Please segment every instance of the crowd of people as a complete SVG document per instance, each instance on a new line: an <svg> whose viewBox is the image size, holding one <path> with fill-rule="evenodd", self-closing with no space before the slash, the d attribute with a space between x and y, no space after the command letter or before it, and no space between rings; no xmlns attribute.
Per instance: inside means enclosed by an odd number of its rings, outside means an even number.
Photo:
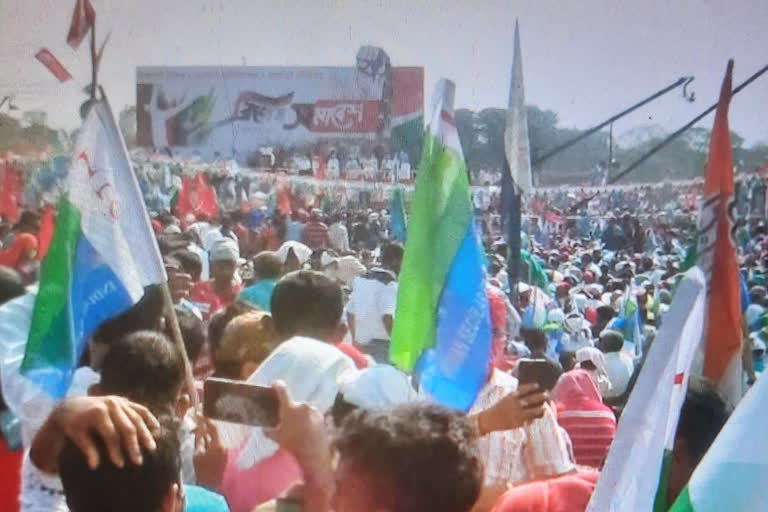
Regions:
<svg viewBox="0 0 768 512"><path fill-rule="evenodd" d="M100 326L89 343L66 399L56 403L45 397L18 372L37 293L40 212L26 210L17 223L0 225L0 347L3 403L0 466L5 503L25 511L190 511L425 512L580 512L585 510L616 432L621 413L690 257L687 251L696 231L698 185L545 191L527 198L524 210L519 282L509 285L509 257L498 197L480 203L475 215L485 243L492 340L486 383L467 413L439 407L419 388L418 375L404 374L389 362L390 337L396 317L399 273L404 251L387 209L361 207L293 208L289 213L265 206L208 216L155 211L152 222L164 263L182 342L178 344L172 318L164 314L161 287L148 287L140 303ZM768 240L764 213L765 193L753 198L753 180L737 206L744 214L734 235L739 245L745 327L744 387L751 385L763 370L768 330L768 293L765 262ZM706 382L692 379L678 425L668 496L671 504L727 419L726 404ZM214 420L202 415L206 378L217 377L273 388L279 401L277 425L256 427Z"/></svg>

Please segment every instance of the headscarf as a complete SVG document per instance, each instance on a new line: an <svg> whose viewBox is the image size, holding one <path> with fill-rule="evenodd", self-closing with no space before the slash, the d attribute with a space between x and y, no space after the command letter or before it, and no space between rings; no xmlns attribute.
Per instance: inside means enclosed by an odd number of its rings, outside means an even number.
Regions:
<svg viewBox="0 0 768 512"><path fill-rule="evenodd" d="M389 365L378 365L359 372L349 372L340 379L339 393L343 395L345 401L355 406L369 410L381 410L419 400L418 394L412 386L406 374Z"/></svg>
<svg viewBox="0 0 768 512"><path fill-rule="evenodd" d="M595 488L599 472L578 471L580 472L560 476L544 480L530 482L518 485L508 490L497 502L491 512L516 512L520 511L533 512L569 512L577 510L586 510L588 503Z"/></svg>
<svg viewBox="0 0 768 512"><path fill-rule="evenodd" d="M577 363L581 363L585 361L591 361L595 366L596 370L587 370L587 372L593 379L602 396L604 396L611 390L611 384L607 374L605 359L603 352L596 348L592 347L585 347L580 349L576 353L576 357Z"/></svg>
<svg viewBox="0 0 768 512"><path fill-rule="evenodd" d="M357 372L354 362L334 346L321 341L305 337L297 336L279 345L249 378L247 383L262 386L270 386L277 380L283 381L292 400L313 406L322 412L327 411L333 404L339 389L342 375L348 372ZM237 465L242 469L251 467L260 461L275 454L279 449L278 445L266 437L261 428L248 428L249 434L246 443L237 460Z"/></svg>

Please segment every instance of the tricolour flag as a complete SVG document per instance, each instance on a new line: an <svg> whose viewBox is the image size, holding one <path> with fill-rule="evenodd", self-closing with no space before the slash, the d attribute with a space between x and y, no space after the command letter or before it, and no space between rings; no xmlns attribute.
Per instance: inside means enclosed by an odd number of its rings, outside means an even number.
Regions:
<svg viewBox="0 0 768 512"><path fill-rule="evenodd" d="M718 386L718 390L732 408L742 396L742 363L741 358L742 336L742 320L739 271L736 249L732 236L733 222L730 216L730 205L734 198L734 179L731 140L728 124L728 113L732 90L732 78L733 60L728 63L721 90L711 137L704 192L699 217L699 232L695 247L697 251L697 264L704 272L707 279L708 295L708 310L705 337L703 341L704 357L703 375Z"/></svg>
<svg viewBox="0 0 768 512"><path fill-rule="evenodd" d="M761 428L765 417L765 405L768 401L768 378L762 377L745 396L733 413L715 441L697 467L690 480L673 505L669 512L719 512L724 511L761 512L766 510L765 483L768 479L768 440Z"/></svg>
<svg viewBox="0 0 768 512"><path fill-rule="evenodd" d="M436 87L412 204L408 236L400 277L400 287L390 350L391 360L404 371L412 371L418 362L421 388L443 404L466 411L472 405L487 376L491 345L490 317L482 252L476 231L465 163L454 119L453 105L455 86L451 81L440 80Z"/></svg>
<svg viewBox="0 0 768 512"><path fill-rule="evenodd" d="M36 299L31 328L21 371L53 397L61 397L67 392L75 367L89 338L100 324L124 311L140 300L146 286L163 282L165 274L151 226L125 146L108 104L102 101L94 105L88 113L77 140L71 166L65 182L65 193L60 199L52 243L42 266L40 285Z"/></svg>
<svg viewBox="0 0 768 512"><path fill-rule="evenodd" d="M95 23L95 12L91 4L90 0L76 0L76 2L70 27L67 38L67 42L73 49L77 49L83 40Z"/></svg>
<svg viewBox="0 0 768 512"><path fill-rule="evenodd" d="M680 410L686 394L687 384L694 355L701 339L706 310L706 287L704 277L700 269L694 267L685 274L677 289L669 310L652 345L621 417L616 434L587 511L596 512L652 511L659 483L659 476L669 460L674 441Z"/></svg>

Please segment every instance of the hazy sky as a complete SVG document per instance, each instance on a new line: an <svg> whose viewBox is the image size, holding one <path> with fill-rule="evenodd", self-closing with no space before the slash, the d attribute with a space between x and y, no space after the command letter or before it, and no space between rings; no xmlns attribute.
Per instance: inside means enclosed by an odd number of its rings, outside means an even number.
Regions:
<svg viewBox="0 0 768 512"><path fill-rule="evenodd" d="M457 82L456 107L505 106L508 92L515 17L520 20L527 102L558 112L562 126L586 128L685 75L695 75L696 103L687 103L677 91L615 125L619 134L641 124L657 123L670 130L683 124L715 100L728 57L735 57L735 85L768 62L768 0L639 0L630 2L613 0L460 1L234 0L91 0L96 10L98 42L111 32L99 78L116 110L135 102L135 66L142 65L354 65L355 52L363 43L384 47L394 64L425 66L427 98L438 78L447 77ZM0 0L0 94L14 94L19 108L46 110L53 126L71 128L77 126L82 87L91 80L87 42L76 53L64 43L75 0ZM753 142L768 142L768 74L733 99L730 126ZM76 79L61 85L33 56L43 45L54 52ZM711 116L701 123L711 127Z"/></svg>

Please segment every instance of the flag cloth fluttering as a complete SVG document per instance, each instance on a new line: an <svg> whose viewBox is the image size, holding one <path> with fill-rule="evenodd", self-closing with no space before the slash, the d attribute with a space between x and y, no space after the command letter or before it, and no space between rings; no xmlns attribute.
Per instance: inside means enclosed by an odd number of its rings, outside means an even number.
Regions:
<svg viewBox="0 0 768 512"><path fill-rule="evenodd" d="M760 512L766 510L765 483L768 478L768 438L763 433L760 426L765 417L765 405L768 401L768 379L761 377L739 404L706 454L696 468L689 482L671 508L669 512L719 512L723 511Z"/></svg>
<svg viewBox="0 0 768 512"><path fill-rule="evenodd" d="M529 192L533 187L530 158L530 146L528 133L527 112L525 102L521 48L518 22L516 20L514 40L514 51L508 107L504 134L505 150L507 159L513 180L523 193Z"/></svg>
<svg viewBox="0 0 768 512"><path fill-rule="evenodd" d="M436 87L412 204L408 236L400 278L400 285L390 352L392 362L405 371L411 371L417 366L416 372L420 377L421 388L442 404L466 411L473 403L487 376L491 345L491 330L482 247L477 236L466 168L453 115L454 83L441 79Z"/></svg>
<svg viewBox="0 0 768 512"><path fill-rule="evenodd" d="M706 288L704 277L700 269L694 267L686 273L679 285L672 302L638 377L636 384L623 411L616 433L587 512L654 511L654 502L663 468L668 468L681 407L686 394L691 365L702 335L706 308Z"/></svg>
<svg viewBox="0 0 768 512"><path fill-rule="evenodd" d="M176 214L182 218L191 213L197 217L202 216L212 219L218 215L218 204L215 191L203 173L198 173L195 177L187 176L182 176L182 185L176 197L175 210Z"/></svg>
<svg viewBox="0 0 768 512"><path fill-rule="evenodd" d="M734 197L734 178L731 140L728 123L728 113L732 90L732 77L733 61L729 61L721 90L711 137L704 192L699 217L699 230L697 244L697 264L704 272L707 279L708 293L708 315L703 343L704 355L703 375L715 383L729 406L734 407L740 398L742 391L742 319L739 270L736 249L732 236L735 224L730 216L730 204Z"/></svg>
<svg viewBox="0 0 768 512"><path fill-rule="evenodd" d="M123 140L108 104L102 101L95 104L88 113L76 142L72 164L65 182L65 192L59 201L53 240L42 266L39 291L36 298L31 327L21 372L56 399L65 395L73 373L88 339L100 324L126 310L142 298L146 286L166 281L164 269L137 181L134 175Z"/></svg>
<svg viewBox="0 0 768 512"><path fill-rule="evenodd" d="M67 43L74 49L78 49L82 41L92 28L95 22L95 12L91 4L90 0L76 0L76 2L70 27L67 38Z"/></svg>
<svg viewBox="0 0 768 512"><path fill-rule="evenodd" d="M72 78L71 74L68 71L54 55L46 48L42 48L35 54L35 58L45 66L60 82L64 82Z"/></svg>

